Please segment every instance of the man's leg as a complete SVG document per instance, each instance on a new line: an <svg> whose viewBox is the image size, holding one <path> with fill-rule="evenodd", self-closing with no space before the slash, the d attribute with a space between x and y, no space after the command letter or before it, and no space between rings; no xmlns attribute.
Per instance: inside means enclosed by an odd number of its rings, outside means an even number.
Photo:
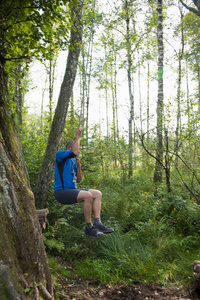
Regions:
<svg viewBox="0 0 200 300"><path fill-rule="evenodd" d="M104 234L92 225L91 219L92 207L92 201L93 197L90 191L85 191L81 190L78 194L77 198L77 202L82 202L83 200L83 210L86 223L86 225L85 234L90 236L93 238L98 239L96 238L101 238ZM99 205L97 205L98 201L97 200L95 207L96 212L97 210L97 216L98 214L98 209Z"/></svg>
<svg viewBox="0 0 200 300"><path fill-rule="evenodd" d="M86 223L91 223L91 219L92 205L92 195L89 191L85 191L81 190L78 194L77 198L77 202L82 202L83 200L83 211Z"/></svg>
<svg viewBox="0 0 200 300"><path fill-rule="evenodd" d="M104 225L101 222L100 216L101 214L101 207L102 193L98 190L94 190L90 189L89 192L91 193L93 200L94 198L92 206L95 220L94 227L100 231L101 232L106 233L110 233L114 232L114 229L110 228L108 228Z"/></svg>
<svg viewBox="0 0 200 300"><path fill-rule="evenodd" d="M110 233L114 232L114 229L110 228L108 228L104 225L102 224L100 219L101 211L101 205L102 193L98 190L93 190L91 189L87 191L82 191L82 189L79 193L77 199L78 202L84 201L83 208L85 219L87 224L91 223L91 211L93 208L94 217L96 221L93 227L102 233ZM92 199L94 199L93 202L92 204Z"/></svg>
<svg viewBox="0 0 200 300"><path fill-rule="evenodd" d="M92 205L93 212L94 214L94 218L100 218L101 212L101 207L102 193L98 190L94 190L90 189L89 191L92 196L93 200L94 198Z"/></svg>

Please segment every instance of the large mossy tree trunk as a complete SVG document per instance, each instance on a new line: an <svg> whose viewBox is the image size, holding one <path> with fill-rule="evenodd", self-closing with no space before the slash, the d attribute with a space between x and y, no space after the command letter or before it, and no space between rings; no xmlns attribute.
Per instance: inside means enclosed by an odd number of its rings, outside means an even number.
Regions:
<svg viewBox="0 0 200 300"><path fill-rule="evenodd" d="M7 84L7 78L2 61L0 61L0 221L0 291L0 295L1 299L8 299L12 300L23 299L27 299L24 290L35 283L35 286L42 284L54 300L53 285L46 255L43 238L40 228L36 213L34 197L30 189L29 179L27 173L21 143L13 119L8 99ZM34 290L29 299L34 299Z"/></svg>
<svg viewBox="0 0 200 300"><path fill-rule="evenodd" d="M72 8L72 17L73 23L71 33L71 38L68 55L66 68L65 73L62 84L56 109L49 136L48 142L41 169L38 178L36 186L34 193L36 200L36 205L40 208L44 208L48 199L51 184L54 170L55 158L56 153L58 150L65 124L66 117L76 75L79 55L80 53L80 48L82 41L82 26L81 22L82 14L82 8L83 2L82 0L78 0Z"/></svg>

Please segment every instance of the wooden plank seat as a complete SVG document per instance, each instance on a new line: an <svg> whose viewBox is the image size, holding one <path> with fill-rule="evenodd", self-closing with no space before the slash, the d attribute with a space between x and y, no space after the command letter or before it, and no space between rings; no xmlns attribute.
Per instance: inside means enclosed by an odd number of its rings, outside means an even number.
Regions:
<svg viewBox="0 0 200 300"><path fill-rule="evenodd" d="M38 209L40 210L36 210L38 219L40 224L41 230L47 229L46 228L46 224L47 216L49 212L49 210L47 209Z"/></svg>

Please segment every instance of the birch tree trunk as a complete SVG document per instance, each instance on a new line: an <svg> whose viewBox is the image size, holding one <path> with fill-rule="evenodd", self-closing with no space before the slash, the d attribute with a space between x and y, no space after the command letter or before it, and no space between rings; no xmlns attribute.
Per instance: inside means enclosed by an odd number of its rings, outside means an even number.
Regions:
<svg viewBox="0 0 200 300"><path fill-rule="evenodd" d="M163 91L163 61L164 57L163 44L163 27L162 6L162 0L158 0L157 5L157 33L158 55L158 89L157 110L157 137L156 154L156 158L157 158L155 167L154 176L154 182L157 183L162 181L162 167L159 161L162 162L163 158L163 143L162 139L163 125L163 100L164 96Z"/></svg>
<svg viewBox="0 0 200 300"><path fill-rule="evenodd" d="M89 141L89 111L90 95L90 86L91 80L92 64L92 59L93 43L93 39L92 37L92 42L90 59L89 66L88 83L86 99L87 99L86 106L86 143L88 147Z"/></svg>
<svg viewBox="0 0 200 300"><path fill-rule="evenodd" d="M53 107L52 107L53 105L53 92L54 86L55 74L56 60L55 56L53 59L51 56L49 63L49 117L50 125L52 121L53 111L52 113Z"/></svg>
<svg viewBox="0 0 200 300"><path fill-rule="evenodd" d="M197 62L197 71L198 85L198 113L200 116L200 69L199 62Z"/></svg>
<svg viewBox="0 0 200 300"><path fill-rule="evenodd" d="M184 51L184 36L183 27L181 24L181 49L179 50L178 57L178 74L177 93L177 115L176 134L176 138L175 149L176 157L175 162L177 166L178 163L178 157L179 141L181 130L181 90L182 72L182 62ZM183 14L181 9L179 6L179 9L181 17L181 23L182 25Z"/></svg>
<svg viewBox="0 0 200 300"><path fill-rule="evenodd" d="M149 128L150 112L150 64L148 59L147 66L147 70L148 68L147 75L147 108L146 112L147 116L146 126L147 128L147 143L149 146Z"/></svg>
<svg viewBox="0 0 200 300"><path fill-rule="evenodd" d="M66 68L64 78L62 83L58 101L55 113L50 132L47 146L42 165L38 178L34 195L35 193L36 202L38 207L45 208L48 197L54 170L55 158L56 153L58 150L60 141L65 124L66 117L71 96L76 75L79 55L80 53L80 46L82 42L82 26L81 22L82 14L82 7L84 1L80 0L75 2L74 6L72 8L72 18L73 22L71 32L71 38Z"/></svg>
<svg viewBox="0 0 200 300"><path fill-rule="evenodd" d="M139 101L140 117L140 131L142 135L143 132L143 125L142 110L142 103L141 88L141 65L140 61L139 50L138 51L138 87L139 97Z"/></svg>
<svg viewBox="0 0 200 300"><path fill-rule="evenodd" d="M127 53L127 57L128 67L127 71L128 79L128 87L129 91L130 107L129 126L129 177L131 177L133 173L133 128L134 108L134 104L132 91L131 78L131 70L132 66L131 53L130 33L130 18L128 10L128 5L127 0L125 2L126 19L126 33Z"/></svg>

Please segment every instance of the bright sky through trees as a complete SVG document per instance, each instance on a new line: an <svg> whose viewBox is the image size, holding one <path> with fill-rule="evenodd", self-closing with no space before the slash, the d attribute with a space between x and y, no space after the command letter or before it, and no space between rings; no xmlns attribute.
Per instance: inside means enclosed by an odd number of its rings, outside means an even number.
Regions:
<svg viewBox="0 0 200 300"><path fill-rule="evenodd" d="M164 103L167 107L168 113L173 114L176 110L176 105L174 101L177 91L177 80L178 76L177 72L178 64L177 59L175 56L175 51L178 52L180 45L180 40L173 36L173 29L180 21L179 8L172 5L167 11L167 17L165 21L164 33L165 53L164 58L165 62L164 69ZM44 110L48 110L48 76L43 65L39 62L35 61L32 66L30 71L31 87L25 97L25 105L30 106L30 111L35 113L40 114L41 110L41 104L43 99ZM120 69L117 74L117 91L118 111L119 127L121 134L126 135L125 133L128 129L129 103L128 88L126 69ZM98 86L95 78L91 77L90 105L89 112L89 127L98 123L101 119L101 128L104 133L106 123L105 121L106 113L105 92L97 89ZM150 62L150 70L151 74L150 87L150 114L151 120L150 124L151 128L155 127L156 121L155 110L157 98L157 61ZM65 69L67 55L67 51L60 53L57 62L56 67L54 89L53 100L55 106L57 101ZM141 68L141 87L142 109L143 119L146 120L147 78L147 65L145 62ZM95 44L99 39L104 29L103 25L96 28L94 39L93 58L93 67L96 63L96 59L104 54ZM136 118L139 118L139 93L138 72L137 68L133 79L134 90L135 112ZM79 115L81 97L79 83L80 77L78 71L74 91L74 100L75 110ZM108 7L113 8L107 4L113 1L101 1L101 9L108 14ZM110 124L112 121L112 105L111 92L109 92L109 98ZM139 27L143 25L144 16L143 11L137 17ZM120 39L120 33L114 30L116 36ZM136 60L141 59L136 52ZM184 90L185 82L185 78L182 79ZM122 0L118 0L117 3L120 4ZM118 57L117 62L120 62ZM138 124L139 127L139 119Z"/></svg>

